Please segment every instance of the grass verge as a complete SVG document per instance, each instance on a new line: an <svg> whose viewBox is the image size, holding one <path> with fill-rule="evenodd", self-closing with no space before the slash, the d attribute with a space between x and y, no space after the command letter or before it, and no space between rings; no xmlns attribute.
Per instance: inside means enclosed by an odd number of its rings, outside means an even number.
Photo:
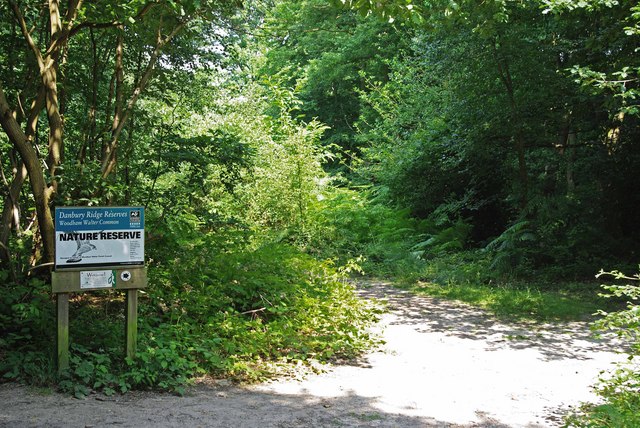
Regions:
<svg viewBox="0 0 640 428"><path fill-rule="evenodd" d="M598 285L589 283L578 283L564 284L553 290L547 290L534 284L511 284L491 285L468 283L458 283L440 284L433 282L419 281L414 284L403 287L414 292L435 297L464 302L484 309L502 318L517 319L528 319L542 321L567 321L592 319L593 315L597 310L612 304L598 296Z"/></svg>

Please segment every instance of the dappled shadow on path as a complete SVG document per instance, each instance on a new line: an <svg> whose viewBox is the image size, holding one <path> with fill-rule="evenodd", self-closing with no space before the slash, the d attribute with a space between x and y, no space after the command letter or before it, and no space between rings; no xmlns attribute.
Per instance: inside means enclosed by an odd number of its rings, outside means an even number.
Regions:
<svg viewBox="0 0 640 428"><path fill-rule="evenodd" d="M612 343L610 338L600 340L593 337L586 322L557 323L507 322L468 305L416 295L381 282L371 281L357 285L362 298L376 298L385 301L389 310L377 328L385 328L386 349L363 356L360 360L334 366L327 372L301 382L292 380L251 387L237 387L220 380L192 388L184 397L148 392L135 392L116 397L92 396L82 401L58 394L41 395L14 384L0 384L0 427L65 427L69 426L176 427L304 428L309 427L430 427L535 428L561 426L563 415L584 398L590 381L611 357Z"/></svg>
<svg viewBox="0 0 640 428"><path fill-rule="evenodd" d="M423 417L386 413L375 407L375 398L359 396L348 390L343 396L324 398L305 393L292 395L274 393L230 386L222 388L218 387L200 386L193 388L184 398L166 394L135 392L125 396L111 397L95 396L80 400L56 394L38 395L19 385L0 385L0 399L4 405L0 412L0 427L49 427L88 426L105 427L111 426L128 427L223 427L244 428L371 427L450 427L507 428L509 427L483 414L478 414L478 422L468 425L458 425Z"/></svg>
<svg viewBox="0 0 640 428"><path fill-rule="evenodd" d="M416 331L427 333L444 333L449 336L465 339L486 341L486 350L509 349L536 349L548 360L563 359L588 360L593 352L615 352L624 350L622 343L611 335L601 338L596 337L590 329L587 321L543 323L532 321L503 321L484 311L463 303L418 295L408 291L395 288L390 284L380 281L368 281L359 283L358 291L361 297L382 300L395 317L389 324L413 325Z"/></svg>

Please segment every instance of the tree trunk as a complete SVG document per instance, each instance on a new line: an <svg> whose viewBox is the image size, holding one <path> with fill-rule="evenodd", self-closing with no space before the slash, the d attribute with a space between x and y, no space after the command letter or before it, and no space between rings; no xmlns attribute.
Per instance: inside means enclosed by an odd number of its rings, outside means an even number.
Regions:
<svg viewBox="0 0 640 428"><path fill-rule="evenodd" d="M116 162L116 156L113 152L117 143L120 131L120 125L123 121L124 101L124 67L123 63L124 51L124 29L121 24L117 29L118 33L117 38L115 54L115 68L114 72L115 82L115 107L113 119L111 127L111 138L103 147L102 159L113 157L114 165Z"/></svg>
<svg viewBox="0 0 640 428"><path fill-rule="evenodd" d="M172 40L174 36L185 27L188 21L183 21L178 23L166 37L162 37L161 26L158 29L156 45L151 55L146 68L128 101L126 107L123 111L116 128L112 130L112 137L108 146L110 151L102 158L101 176L104 180L113 172L116 165L116 153L121 133L137 102L142 92L146 87L153 74L157 60L166 44Z"/></svg>
<svg viewBox="0 0 640 428"><path fill-rule="evenodd" d="M565 152L566 160L566 172L567 194L570 195L575 192L574 167L576 156L576 149L575 147L577 138L575 133L572 132L568 134L567 143L567 147Z"/></svg>
<svg viewBox="0 0 640 428"><path fill-rule="evenodd" d="M12 182L8 188L8 193L4 203L2 217L2 223L0 231L0 242L4 247L3 256L9 257L7 245L12 227L19 231L20 221L19 196L27 176L27 170L23 162L16 161L15 172ZM44 105L44 92L40 91L37 97L32 104L29 114L26 125L25 137L30 141L35 137L36 133L39 114Z"/></svg>
<svg viewBox="0 0 640 428"><path fill-rule="evenodd" d="M61 156L63 144L63 124L59 109L57 90L57 73L55 64L52 61L49 66L42 76L45 93L46 108L49 127L49 139L47 163L51 179L53 193L57 191L57 183L56 176L57 168L61 162Z"/></svg>
<svg viewBox="0 0 640 428"><path fill-rule="evenodd" d="M21 191L27 176L27 171L23 163L19 162L16 168L16 172L10 184L7 189L7 196L5 197L2 215L2 222L0 232L0 242L2 249L0 252L0 260L6 262L10 260L10 254L8 248L8 243L12 228L18 230L20 225L20 207L18 202Z"/></svg>
<svg viewBox="0 0 640 428"><path fill-rule="evenodd" d="M92 51L92 74L91 97L89 104L88 115L88 123L85 129L85 134L79 151L77 157L79 163L84 164L89 153L89 159L93 159L95 136L96 138L96 128L98 97L98 89L100 73L99 68L100 65L97 50L97 43L93 29L90 29L90 36Z"/></svg>
<svg viewBox="0 0 640 428"><path fill-rule="evenodd" d="M514 139L518 162L518 175L521 188L520 195L519 207L521 211L525 209L528 203L528 193L529 181L525 150L526 144L520 115L515 98L513 83L507 60L498 55L497 40L494 40L491 45L498 70L500 78L505 88L509 104L510 114L514 128Z"/></svg>
<svg viewBox="0 0 640 428"><path fill-rule="evenodd" d="M45 97L47 116L49 124L48 165L52 190L55 194L57 190L56 169L61 164L63 145L63 122L59 104L57 75L58 71L60 53L62 46L66 41L64 37L61 17L60 13L58 0L49 0L50 31L51 35L51 43L48 55L40 61L42 81L45 91Z"/></svg>
<svg viewBox="0 0 640 428"><path fill-rule="evenodd" d="M26 134L21 129L18 123L14 117L4 94L4 90L0 81L0 124L9 138L9 139L20 155L26 168L34 198L38 222L42 237L43 247L43 258L45 263L53 261L54 255L54 224L49 206L49 202L53 191L46 184L45 177L35 150Z"/></svg>

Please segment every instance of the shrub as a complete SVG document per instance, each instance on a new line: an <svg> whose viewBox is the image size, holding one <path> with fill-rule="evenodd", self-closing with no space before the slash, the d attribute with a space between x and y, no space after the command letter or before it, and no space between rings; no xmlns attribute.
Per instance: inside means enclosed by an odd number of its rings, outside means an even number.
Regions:
<svg viewBox="0 0 640 428"><path fill-rule="evenodd" d="M611 285L602 285L606 292L604 296L611 299L627 299L626 309L614 312L598 311L604 317L594 323L594 327L601 330L612 330L629 342L628 362L618 365L616 370L601 377L596 392L605 400L605 404L597 405L586 404L583 408L581 413L571 415L567 420L567 426L586 427L600 427L631 428L640 426L640 364L638 360L640 353L640 306L637 302L640 298L640 287L636 284L618 284ZM640 281L640 273L633 276L627 276L618 271L607 272L601 271L598 276L610 276L616 280L631 281L635 282Z"/></svg>
<svg viewBox="0 0 640 428"><path fill-rule="evenodd" d="M374 309L357 297L345 271L337 268L331 261L320 262L287 244L266 244L252 250L248 245L233 243L234 231L202 234L187 247L184 234L166 234L148 250L154 260L149 267L149 286L140 297L138 351L135 360L124 359L122 319L123 305L122 296L116 292L95 292L75 295L71 303L71 344L70 369L57 378L53 360L55 352L54 303L49 294L49 288L41 281L32 281L29 286L11 285L1 309L2 332L0 372L4 378L42 385L53 384L57 379L61 390L80 397L94 390L109 394L136 389L160 389L181 393L192 380L204 375L229 377L252 381L271 376L278 365L336 358L348 358L357 355L374 343L365 328L377 318Z"/></svg>

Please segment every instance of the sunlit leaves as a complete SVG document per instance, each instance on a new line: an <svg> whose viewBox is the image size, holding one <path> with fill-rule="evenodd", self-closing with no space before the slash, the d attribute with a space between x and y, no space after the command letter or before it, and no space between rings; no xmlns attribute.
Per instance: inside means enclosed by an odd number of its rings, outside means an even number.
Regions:
<svg viewBox="0 0 640 428"><path fill-rule="evenodd" d="M336 6L348 8L358 11L363 16L367 16L371 14L375 15L390 22L399 21L409 21L420 25L424 19L422 7L419 3L411 0L377 1L379 0L332 0L332 3Z"/></svg>
<svg viewBox="0 0 640 428"><path fill-rule="evenodd" d="M617 114L620 112L631 114L636 114L640 113L638 102L640 99L640 92L637 88L640 74L640 67L625 67L620 71L614 72L609 75L607 73L595 71L588 67L584 67L574 66L570 71L575 78L576 82L589 91L596 94L604 92L612 94L614 99L618 101L618 108L612 113Z"/></svg>
<svg viewBox="0 0 640 428"><path fill-rule="evenodd" d="M551 12L565 19L570 19L580 13L587 12L587 16L594 16L598 14L605 14L599 29L602 34L594 31L592 39L595 43L602 43L600 48L608 59L597 64L584 63L576 64L569 70L575 81L587 91L593 94L602 94L610 98L608 106L611 110L610 115L615 116L620 113L636 115L640 113L638 83L640 79L640 68L636 57L640 22L640 6L636 5L630 6L628 2L620 2L613 0L582 0L578 1L564 0L546 0L543 13Z"/></svg>
<svg viewBox="0 0 640 428"><path fill-rule="evenodd" d="M142 10L145 5L150 2L147 0L131 0L125 1L108 0L99 2L86 2L80 11L83 21L89 21L98 23L109 22L123 22L127 21L131 22Z"/></svg>
<svg viewBox="0 0 640 428"><path fill-rule="evenodd" d="M619 0L541 0L544 14L552 12L556 13L564 11L570 11L578 9L585 9L589 11L593 11L602 8L610 8L619 5Z"/></svg>

